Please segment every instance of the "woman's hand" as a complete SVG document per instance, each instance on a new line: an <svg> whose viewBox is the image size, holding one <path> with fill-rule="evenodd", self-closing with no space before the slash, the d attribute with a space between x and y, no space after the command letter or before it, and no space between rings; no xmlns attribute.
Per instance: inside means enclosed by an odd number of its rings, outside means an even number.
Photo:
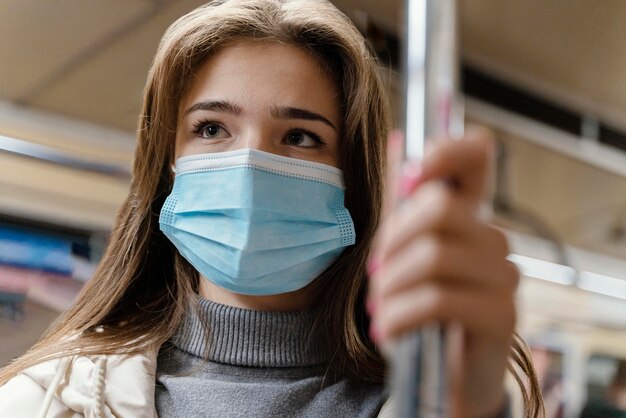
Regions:
<svg viewBox="0 0 626 418"><path fill-rule="evenodd" d="M461 141L443 140L435 141L429 148L419 168L389 185L389 190L398 190L405 195L400 205L390 209L378 232L370 263L370 286L367 305L372 318L371 335L376 343L383 346L401 334L416 330L428 323L460 324L464 331L461 353L456 353L462 365L453 371L459 392L453 395L464 417L484 417L497 412L504 402L504 376L516 319L514 297L519 275L514 265L505 258L509 250L504 234L480 217L492 156L493 142L488 131L474 128ZM402 139L390 138L392 159ZM391 160L390 170L399 165Z"/></svg>

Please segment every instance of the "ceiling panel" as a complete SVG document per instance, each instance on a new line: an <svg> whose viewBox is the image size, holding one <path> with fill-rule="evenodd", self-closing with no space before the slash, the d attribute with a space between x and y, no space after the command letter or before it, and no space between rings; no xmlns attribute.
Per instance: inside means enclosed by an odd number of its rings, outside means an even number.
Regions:
<svg viewBox="0 0 626 418"><path fill-rule="evenodd" d="M49 1L33 0L0 0L0 96L13 100L28 99L31 94L79 55L89 53L89 49L100 41L146 12L153 4L148 0L110 0L104 1L84 0Z"/></svg>
<svg viewBox="0 0 626 418"><path fill-rule="evenodd" d="M401 18L404 5L404 0L390 0L386 1L374 0L331 0L335 5L347 14L353 19L358 20L360 13L365 13L374 21L379 25L390 31L395 32Z"/></svg>
<svg viewBox="0 0 626 418"><path fill-rule="evenodd" d="M626 257L626 238L615 233L626 226L626 181L621 177L534 144L526 139L501 131L496 131L498 139L507 147L507 164L508 182L505 193L511 198L513 205L538 217L553 229L559 237L569 244L597 250L620 257Z"/></svg>
<svg viewBox="0 0 626 418"><path fill-rule="evenodd" d="M36 106L91 121L128 130L134 130L140 109L143 89L148 71L161 37L168 26L179 17L205 2L201 0L186 0L172 3L139 27L132 33L121 38L80 67L46 90L31 103Z"/></svg>
<svg viewBox="0 0 626 418"><path fill-rule="evenodd" d="M472 0L462 2L463 46L466 52L486 58L490 62L515 74L522 74L525 79L538 81L543 85L582 99L600 114L615 119L626 119L626 24L626 0L604 0L600 2L593 0Z"/></svg>
<svg viewBox="0 0 626 418"><path fill-rule="evenodd" d="M604 0L600 3L595 0L459 0L463 52L466 58L472 58L474 64L481 64L487 72L496 73L514 83L561 101L593 116L597 116L626 129L626 37L626 0ZM366 13L370 19L385 28L397 32L403 19L404 0L379 1L365 0L334 0L335 4L357 21Z"/></svg>

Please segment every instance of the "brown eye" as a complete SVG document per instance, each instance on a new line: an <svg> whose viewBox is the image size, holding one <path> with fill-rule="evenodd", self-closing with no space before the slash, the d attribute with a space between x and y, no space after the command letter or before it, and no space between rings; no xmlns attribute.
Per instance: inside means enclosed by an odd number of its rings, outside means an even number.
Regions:
<svg viewBox="0 0 626 418"><path fill-rule="evenodd" d="M199 137L205 139L215 139L227 137L228 133L220 124L213 122L201 121L195 125L193 129L193 133Z"/></svg>
<svg viewBox="0 0 626 418"><path fill-rule="evenodd" d="M219 125L213 124L206 124L202 129L200 133L203 138L213 139L213 138L217 137L222 130L222 129Z"/></svg>
<svg viewBox="0 0 626 418"><path fill-rule="evenodd" d="M286 136L285 141L288 145L301 147L308 148L316 147L324 144L317 135L304 131L298 130L296 131L290 131Z"/></svg>

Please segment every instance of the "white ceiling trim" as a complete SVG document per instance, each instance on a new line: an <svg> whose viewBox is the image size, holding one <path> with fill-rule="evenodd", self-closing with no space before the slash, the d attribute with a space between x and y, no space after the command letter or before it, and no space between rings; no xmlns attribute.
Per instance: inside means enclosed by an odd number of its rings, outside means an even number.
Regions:
<svg viewBox="0 0 626 418"><path fill-rule="evenodd" d="M476 99L465 98L465 111L468 116L478 120L493 128L515 135L521 139L530 141L538 145L620 176L626 177L626 153L615 148L607 146L589 139L578 137L549 126L510 112Z"/></svg>
<svg viewBox="0 0 626 418"><path fill-rule="evenodd" d="M519 88L525 89L557 104L567 109L579 112L586 116L598 119L615 127L626 131L626 119L624 113L587 97L557 87L552 83L541 80L499 61L468 50L462 50L462 61L491 75L510 83Z"/></svg>
<svg viewBox="0 0 626 418"><path fill-rule="evenodd" d="M124 157L124 155L129 162L134 152L135 146L135 136L126 131L73 118L18 105L11 102L0 100L0 132L16 138L53 146L59 144L63 148L75 150L85 146L101 148L105 148Z"/></svg>

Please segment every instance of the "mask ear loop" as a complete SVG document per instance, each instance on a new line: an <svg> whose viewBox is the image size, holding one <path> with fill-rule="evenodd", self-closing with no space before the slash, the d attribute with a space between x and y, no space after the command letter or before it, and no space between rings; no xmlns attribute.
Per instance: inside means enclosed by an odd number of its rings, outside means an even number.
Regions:
<svg viewBox="0 0 626 418"><path fill-rule="evenodd" d="M170 179L171 177L171 183L173 188L173 183L175 182L177 175L177 170L175 164L173 164L170 166L171 174L172 172Z"/></svg>

